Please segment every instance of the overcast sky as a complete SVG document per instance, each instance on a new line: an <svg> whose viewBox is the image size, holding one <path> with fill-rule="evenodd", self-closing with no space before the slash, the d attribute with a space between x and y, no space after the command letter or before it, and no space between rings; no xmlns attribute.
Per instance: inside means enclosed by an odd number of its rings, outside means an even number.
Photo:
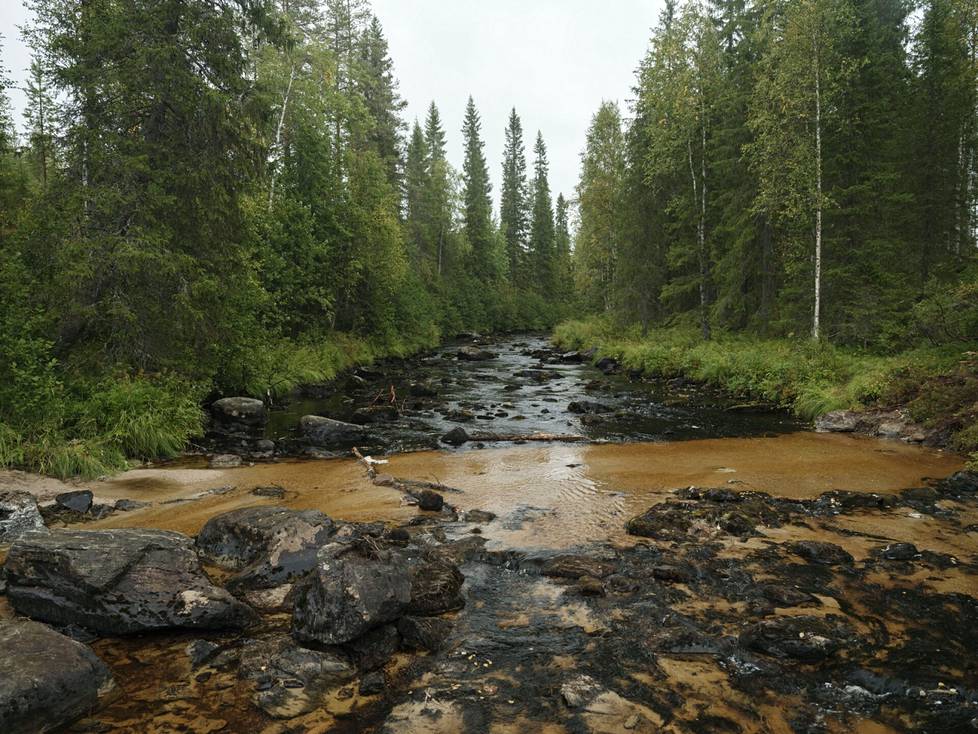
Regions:
<svg viewBox="0 0 978 734"><path fill-rule="evenodd" d="M625 113L636 68L645 52L662 0L373 0L373 6L386 31L402 96L408 101L407 122L422 118L431 100L437 103L447 132L449 158L456 167L462 166L461 124L466 100L471 93L482 116L487 155L494 184L493 196L498 200L504 129L509 110L515 106L523 121L528 159L532 165L532 144L539 129L547 142L551 169L551 189L571 197L577 180L586 127L603 98L619 101ZM0 32L4 37L2 62L19 85L30 59L16 28L28 18L20 0L0 0ZM11 94L18 120L24 98L16 92Z"/></svg>

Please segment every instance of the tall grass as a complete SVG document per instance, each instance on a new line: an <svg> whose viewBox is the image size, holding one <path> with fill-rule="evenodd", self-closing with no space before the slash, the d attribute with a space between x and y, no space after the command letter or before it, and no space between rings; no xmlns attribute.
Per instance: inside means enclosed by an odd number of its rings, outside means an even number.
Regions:
<svg viewBox="0 0 978 734"><path fill-rule="evenodd" d="M893 399L896 377L908 371L924 375L939 375L951 369L961 359L962 345L911 350L899 355L885 356L848 350L808 340L766 339L742 335L722 334L705 343L691 330L670 329L656 330L643 337L636 327L622 329L606 319L564 322L554 330L554 340L565 349L597 348L597 356L613 356L626 368L657 376L683 376L720 387L747 398L786 408L808 420L836 409L857 409Z"/></svg>

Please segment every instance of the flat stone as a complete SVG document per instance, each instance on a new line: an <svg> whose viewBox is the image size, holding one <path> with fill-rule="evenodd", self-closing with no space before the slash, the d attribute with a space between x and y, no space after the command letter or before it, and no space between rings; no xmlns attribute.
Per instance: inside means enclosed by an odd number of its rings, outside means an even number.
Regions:
<svg viewBox="0 0 978 734"><path fill-rule="evenodd" d="M10 490L2 490L0 494L0 543L9 543L29 533L36 532L48 532L34 496L26 492Z"/></svg>
<svg viewBox="0 0 978 734"><path fill-rule="evenodd" d="M851 565L854 561L853 557L841 547L832 543L817 541L798 541L790 544L789 548L795 554L812 563L829 566L838 565Z"/></svg>
<svg viewBox="0 0 978 734"><path fill-rule="evenodd" d="M222 423L239 424L253 427L264 426L268 420L268 414L267 409L263 401L248 397L227 397L215 401L211 407L211 412L214 418Z"/></svg>
<svg viewBox="0 0 978 734"><path fill-rule="evenodd" d="M173 628L194 628L211 629L241 627L254 622L254 612L223 589L214 585L203 572L191 539L179 533L145 529L63 530L25 536L11 546L5 565L9 600L19 614L58 625L79 625L104 634L123 634Z"/></svg>
<svg viewBox="0 0 978 734"><path fill-rule="evenodd" d="M240 456L233 454L219 454L211 457L208 463L208 467L212 469L218 469L233 468L241 466L243 462Z"/></svg>
<svg viewBox="0 0 978 734"><path fill-rule="evenodd" d="M90 490L77 490L58 494L55 498L55 503L59 506L65 509L80 513L87 513L92 506L93 494Z"/></svg>

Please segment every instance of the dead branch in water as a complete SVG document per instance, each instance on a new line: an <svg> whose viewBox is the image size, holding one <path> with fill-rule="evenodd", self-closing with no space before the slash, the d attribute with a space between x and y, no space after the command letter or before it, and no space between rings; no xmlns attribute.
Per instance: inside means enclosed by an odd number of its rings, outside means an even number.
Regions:
<svg viewBox="0 0 978 734"><path fill-rule="evenodd" d="M531 434L506 434L482 432L469 435L468 441L473 442L584 442L589 441L588 437L582 435L568 434L535 433Z"/></svg>

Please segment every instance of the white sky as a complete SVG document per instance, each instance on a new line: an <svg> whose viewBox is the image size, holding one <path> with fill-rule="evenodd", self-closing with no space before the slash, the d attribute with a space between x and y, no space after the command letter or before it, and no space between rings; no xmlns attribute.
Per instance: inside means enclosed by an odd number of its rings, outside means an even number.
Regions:
<svg viewBox="0 0 978 734"><path fill-rule="evenodd" d="M510 109L515 106L523 122L528 161L532 166L532 145L539 128L548 144L552 191L572 198L579 173L579 159L590 119L603 99L618 100L624 112L631 95L635 69L646 51L651 31L662 5L660 0L373 0L373 6L386 31L402 95L409 103L405 120L422 119L431 100L437 103L447 132L449 160L460 169L462 158L461 126L465 102L471 93L482 116L486 153L493 181L493 196L498 200L504 127ZM20 41L18 27L28 19L21 0L0 0L0 31L3 35L2 63L18 85L24 81L30 54ZM13 89L11 95L18 120L23 104L23 96Z"/></svg>

